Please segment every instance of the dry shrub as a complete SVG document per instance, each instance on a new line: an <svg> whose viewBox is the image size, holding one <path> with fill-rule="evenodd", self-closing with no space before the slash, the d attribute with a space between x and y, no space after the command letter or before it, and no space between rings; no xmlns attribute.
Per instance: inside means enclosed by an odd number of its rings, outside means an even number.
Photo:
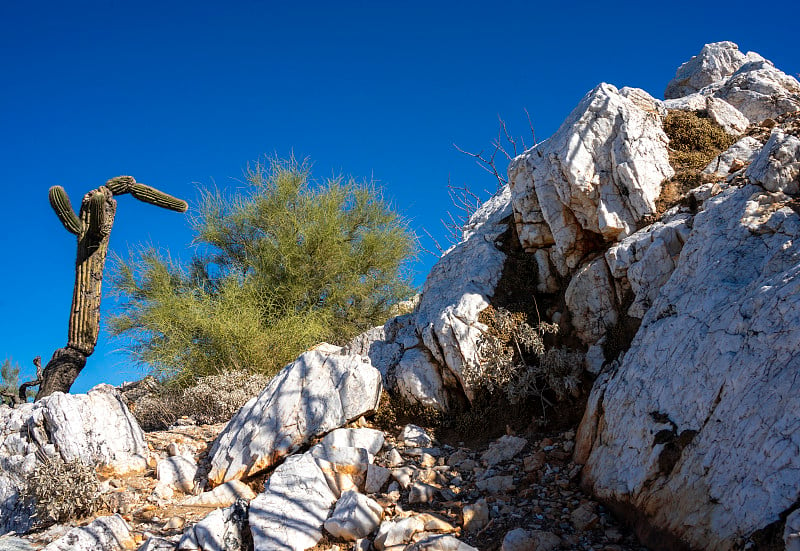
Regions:
<svg viewBox="0 0 800 551"><path fill-rule="evenodd" d="M659 216L668 209L678 203L688 191L705 183L716 180L714 176L702 173L703 169L715 158L734 143L735 137L728 134L704 112L674 110L669 112L664 121L663 128L670 140L670 163L677 174L662 185L661 193L657 201L657 215Z"/></svg>
<svg viewBox="0 0 800 551"><path fill-rule="evenodd" d="M131 405L131 410L142 428L147 431L166 429L180 417L189 417L202 424L209 424L227 422L248 400L257 395L268 385L270 378L260 374L253 374L243 371L233 371L227 373L203 377L191 386L183 388L173 385L162 385L139 397Z"/></svg>
<svg viewBox="0 0 800 551"><path fill-rule="evenodd" d="M548 401L544 393L552 393L559 401L579 393L580 377L584 367L584 354L564 348L546 348L544 340L545 335L558 333L558 325L540 321L536 327L529 325L524 314L490 306L483 311L478 319L488 327L478 345L478 351L481 361L478 367L466 366L462 375L473 388L484 390L491 394L499 390L504 393L510 404L518 404L532 397Z"/></svg>
<svg viewBox="0 0 800 551"><path fill-rule="evenodd" d="M404 424L411 423L428 428L436 428L442 426L446 421L443 413L433 408L423 406L419 404L411 404L398 395L392 395L384 390L381 394L379 405L371 420L374 425L382 430L389 432L394 432Z"/></svg>
<svg viewBox="0 0 800 551"><path fill-rule="evenodd" d="M37 521L42 524L59 523L88 516L100 509L102 505L100 488L95 469L76 460L65 462L60 456L48 457L40 454L38 461L21 492L23 499L31 499L35 504Z"/></svg>

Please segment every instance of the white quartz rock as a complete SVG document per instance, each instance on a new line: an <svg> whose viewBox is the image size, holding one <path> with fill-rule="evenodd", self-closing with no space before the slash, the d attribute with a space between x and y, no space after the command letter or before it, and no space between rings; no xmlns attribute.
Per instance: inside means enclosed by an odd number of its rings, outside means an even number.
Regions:
<svg viewBox="0 0 800 551"><path fill-rule="evenodd" d="M183 456L174 456L160 460L156 467L156 471L159 482L169 485L185 493L190 493L194 490L195 484L194 480L198 469L197 464Z"/></svg>
<svg viewBox="0 0 800 551"><path fill-rule="evenodd" d="M640 108L641 98L635 103L623 95L613 85L601 84L585 96L553 136L513 160L509 168L509 174L515 221L522 246L528 251L555 244L549 258L561 275L567 275L576 268L587 254L601 246L603 242L610 243L628 236L642 220L656 211L655 202L661 190L661 182L675 174L668 161L667 138L662 129L659 115Z"/></svg>
<svg viewBox="0 0 800 551"><path fill-rule="evenodd" d="M798 110L800 109L800 83L793 77L784 73L773 66L771 62L763 60L748 62L738 69L736 73L726 80L719 90L715 92L714 96L723 99L739 111L751 122L756 123L768 118L774 118L781 114Z"/></svg>
<svg viewBox="0 0 800 551"><path fill-rule="evenodd" d="M406 551L477 551L477 549L465 543L450 535L434 534L425 537L419 541L407 547Z"/></svg>
<svg viewBox="0 0 800 551"><path fill-rule="evenodd" d="M479 313L487 307L502 273L506 255L498 249L495 242L508 228L511 215L509 187L505 187L474 213L464 231L464 240L447 251L433 267L425 283L416 318L417 330L425 346L436 361L444 367L442 375L443 383L461 385L468 398L473 398L472 388L463 379L464 366L478 367L480 363L477 351L477 344L485 327L478 319Z"/></svg>
<svg viewBox="0 0 800 551"><path fill-rule="evenodd" d="M368 467L365 485L365 492L369 494L374 494L380 492L382 488L389 479L391 475L391 471L384 467L374 464L370 464Z"/></svg>
<svg viewBox="0 0 800 551"><path fill-rule="evenodd" d="M387 520L382 522L379 528L373 544L378 551L384 551L393 547L409 543L413 535L424 530L424 522L416 516L412 516L398 520Z"/></svg>
<svg viewBox="0 0 800 551"><path fill-rule="evenodd" d="M321 539L323 524L337 500L336 496L330 488L323 473L311 455L307 454L291 456L275 469L265 485L265 491L251 501L248 517L255 549L264 549L292 551L299 551L311 548Z"/></svg>
<svg viewBox="0 0 800 551"><path fill-rule="evenodd" d="M250 487L239 480L231 480L197 496L190 496L183 501L181 505L190 506L219 507L228 507L234 503L239 499L252 500L256 495Z"/></svg>
<svg viewBox="0 0 800 551"><path fill-rule="evenodd" d="M565 304L571 315L571 320L576 334L586 346L595 343L604 336L607 330L615 325L619 317L619 305L616 295L615 286L604 257L601 256L578 269L570 281L565 294Z"/></svg>
<svg viewBox="0 0 800 551"><path fill-rule="evenodd" d="M398 439L407 447L430 447L434 441L424 428L412 424L408 424L403 427Z"/></svg>
<svg viewBox="0 0 800 551"><path fill-rule="evenodd" d="M595 384L576 444L576 461L587 456L582 482L599 498L634 508L655 530L666 532L695 548L714 550L730 549L740 539L777 520L797 499L797 474L800 470L800 402L785 398L800 393L800 271L800 217L785 202L760 201L768 192L752 184L743 188L731 188L707 200L702 211L695 216L691 233L682 250L674 272L658 293L620 367ZM758 232L747 220L762 220Z"/></svg>
<svg viewBox="0 0 800 551"><path fill-rule="evenodd" d="M103 517L99 517L86 526L73 528L63 536L44 547L41 551L122 551L133 548L135 544L128 525L122 517L118 515Z"/></svg>
<svg viewBox="0 0 800 551"><path fill-rule="evenodd" d="M43 417L53 444L65 460L79 459L85 464L95 464L112 465L118 461L125 463L133 456L140 457L144 462L144 456L148 451L143 432L123 401L119 392L110 385L102 384L93 388L86 394L65 394L57 392L37 402L34 406L41 404Z"/></svg>
<svg viewBox="0 0 800 551"><path fill-rule="evenodd" d="M433 358L426 348L420 347L408 349L404 352L394 371L394 378L396 389L405 400L412 404L416 404L438 410L446 410L448 405L447 395L439 364Z"/></svg>
<svg viewBox="0 0 800 551"><path fill-rule="evenodd" d="M756 139L750 136L745 136L732 145L722 153L705 168L703 172L708 174L717 173L724 176L732 172L732 168L737 162L743 166L749 164L757 155L762 148L763 144Z"/></svg>
<svg viewBox="0 0 800 551"><path fill-rule="evenodd" d="M780 129L775 128L771 133L770 138L749 166L746 173L751 182L759 184L769 191L780 192L795 196L800 190L800 139L793 135L785 133Z"/></svg>
<svg viewBox="0 0 800 551"><path fill-rule="evenodd" d="M719 98L709 96L706 100L706 111L710 119L716 123L725 130L728 134L735 135L739 135L747 129L751 122L737 109L727 102Z"/></svg>
<svg viewBox="0 0 800 551"><path fill-rule="evenodd" d="M488 449L481 455L481 460L491 467L497 464L511 459L521 452L523 448L527 445L527 440L523 438L510 435L505 435L490 444Z"/></svg>
<svg viewBox="0 0 800 551"><path fill-rule="evenodd" d="M143 432L116 390L108 385L99 385L85 394L65 394L58 392L35 403L23 403L14 408L0 406L0 534L12 530L25 533L31 526L31 506L19 500L19 490L38 462L37 456L60 457L68 461L78 460L87 465L109 466L117 475L146 468L145 456L148 452Z"/></svg>
<svg viewBox="0 0 800 551"><path fill-rule="evenodd" d="M177 545L176 550L195 551L241 551L246 537L246 522L248 515L246 502L242 501L237 502L233 505L224 509L216 509L210 513L201 521L187 529Z"/></svg>
<svg viewBox="0 0 800 551"><path fill-rule="evenodd" d="M344 492L354 489L363 491L365 486L368 467L372 458L365 448L347 447L329 447L319 444L311 448L308 453L315 459L319 468L325 477L329 487L338 498Z"/></svg>
<svg viewBox="0 0 800 551"><path fill-rule="evenodd" d="M365 537L374 531L380 524L383 511L382 507L374 500L353 490L343 493L337 502L330 518L326 520L324 524L325 530L337 538L352 541Z"/></svg>
<svg viewBox="0 0 800 551"><path fill-rule="evenodd" d="M367 428L339 428L326 435L320 443L323 446L327 448L338 447L352 447L365 449L369 454L373 456L379 452L383 446L385 439L383 432L379 430Z"/></svg>
<svg viewBox="0 0 800 551"><path fill-rule="evenodd" d="M746 55L739 51L738 46L732 42L719 42L706 44L698 55L693 57L679 67L674 78L667 86L664 97L668 99L683 97L698 91L711 84L722 80L731 75L743 65L747 59Z"/></svg>
<svg viewBox="0 0 800 551"><path fill-rule="evenodd" d="M365 356L341 354L341 349L326 345L305 353L277 374L259 396L247 402L231 420L215 441L209 455L211 466L209 482L216 484L254 474L272 465L298 448L313 437L330 431L376 408L382 388L381 376Z"/></svg>
<svg viewBox="0 0 800 551"><path fill-rule="evenodd" d="M785 551L800 551L800 510L796 510L788 516L786 520L783 537L785 547Z"/></svg>
<svg viewBox="0 0 800 551"><path fill-rule="evenodd" d="M382 326L375 327L356 337L348 344L345 350L347 354L360 355L369 357L372 364L382 375L384 384L387 384L387 375L398 362L403 351L403 346L388 335L385 328L394 322L398 318L394 318ZM413 315L407 315L400 318L413 318Z"/></svg>

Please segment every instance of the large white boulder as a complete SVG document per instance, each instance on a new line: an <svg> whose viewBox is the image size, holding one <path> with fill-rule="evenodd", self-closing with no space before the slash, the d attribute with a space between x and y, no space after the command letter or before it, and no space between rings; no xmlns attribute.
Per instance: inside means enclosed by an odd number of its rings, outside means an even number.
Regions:
<svg viewBox="0 0 800 551"><path fill-rule="evenodd" d="M780 71L769 61L754 52L743 53L738 50L738 46L731 42L719 42L705 45L699 54L681 66L665 91L666 107L672 109L706 110L712 118L730 133L740 133L745 122L755 123L800 109L800 84L795 78Z"/></svg>
<svg viewBox="0 0 800 551"><path fill-rule="evenodd" d="M583 482L594 494L611 505L635 514L640 522L693 548L715 550L729 549L755 531L775 521L799 499L800 401L793 399L800 391L800 258L800 220L787 197L750 184L742 188L733 187L706 201L682 250L673 273L659 291L620 367L601 376L596 383L576 441L576 459L584 463Z"/></svg>
<svg viewBox="0 0 800 551"><path fill-rule="evenodd" d="M644 91L639 91L636 103L609 84L601 84L585 96L553 136L513 160L509 168L509 178L516 226L522 246L529 252L552 245L550 259L562 276L566 276L576 268L589 252L630 235L642 220L656 211L655 202L659 195L662 182L674 174L668 160L667 138L662 129L656 100L650 98L651 110L642 109Z"/></svg>
<svg viewBox="0 0 800 551"><path fill-rule="evenodd" d="M294 455L286 459L271 475L265 486L265 491L251 501L248 517L255 549L290 550L303 550L313 547L322 538L322 527L337 500L336 496L328 485L325 476L312 456L307 453L302 455Z"/></svg>
<svg viewBox="0 0 800 551"><path fill-rule="evenodd" d="M65 394L57 392L34 404L34 410L41 406L43 421L42 427L48 432L52 443L65 461L77 459L87 465L118 465L118 472L144 466L144 457L148 451L143 432L116 389L106 383L95 387L86 394ZM38 416L34 413L34 419L38 420Z"/></svg>
<svg viewBox="0 0 800 551"><path fill-rule="evenodd" d="M211 469L207 479L213 485L255 474L275 464L315 436L331 431L377 408L382 388L381 375L371 364L367 356L343 354L341 348L324 345L303 354L277 374L257 397L250 400L238 411L215 441L209 454Z"/></svg>
<svg viewBox="0 0 800 551"><path fill-rule="evenodd" d="M135 543L128 525L122 517L118 515L100 517L85 526L71 529L64 535L44 547L41 551L125 551L135 548Z"/></svg>
<svg viewBox="0 0 800 551"><path fill-rule="evenodd" d="M565 293L565 304L571 315L571 322L577 337L586 345L595 344L612 327L617 323L620 306L615 289L614 281L610 273L605 257L601 256L596 259L580 267L575 273L570 281Z"/></svg>
<svg viewBox="0 0 800 551"><path fill-rule="evenodd" d="M744 53L740 52L737 45L732 42L725 41L716 43L706 44L698 55L693 57L679 67L674 78L668 84L663 96L668 99L687 96L702 89L711 84L722 80L730 76L744 64L748 58Z"/></svg>
<svg viewBox="0 0 800 551"><path fill-rule="evenodd" d="M109 385L99 385L85 394L65 394L58 392L35 403L20 404L15 409L0 405L0 532L14 531L25 532L30 526L30 507L19 500L19 490L38 462L37 455L49 457L59 456L66 461L78 460L87 465L110 467L118 474L145 468L148 449L144 439L144 434L117 391Z"/></svg>
<svg viewBox="0 0 800 551"><path fill-rule="evenodd" d="M718 91L714 95L730 104L743 114L751 122L757 122L800 109L800 83L793 77L784 73L773 66L771 62L763 60L748 62L724 82Z"/></svg>
<svg viewBox="0 0 800 551"><path fill-rule="evenodd" d="M415 351L412 359L407 358L402 371L409 384L404 390L409 394L420 394L418 401L430 406L441 393L437 387L440 379L444 386L461 386L469 398L473 396L471 386L464 380L463 373L466 366L476 366L480 363L477 351L478 342L485 327L478 319L479 313L487 307L501 276L506 256L495 244L499 237L508 230L511 214L509 187L505 187L474 213L464 231L463 241L448 250L433 267L425 283L415 320L417 331L430 355L442 368L438 380L432 374L428 379L434 386L422 393L415 388L419 381L424 380L416 366L425 358Z"/></svg>
<svg viewBox="0 0 800 551"><path fill-rule="evenodd" d="M772 131L767 142L749 166L746 173L751 182L762 185L769 191L786 193L794 196L800 192L800 139L777 128Z"/></svg>
<svg viewBox="0 0 800 551"><path fill-rule="evenodd" d="M689 235L693 216L687 213L679 213L662 221L653 223L611 247L606 251L604 258L610 269L611 276L616 280L627 280L635 299L626 312L630 316L641 319L654 301L661 287L668 279L674 270L682 247Z"/></svg>

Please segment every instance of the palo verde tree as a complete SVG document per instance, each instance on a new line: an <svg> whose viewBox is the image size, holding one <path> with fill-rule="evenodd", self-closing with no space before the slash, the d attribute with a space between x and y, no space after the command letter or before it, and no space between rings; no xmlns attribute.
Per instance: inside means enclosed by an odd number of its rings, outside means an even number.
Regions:
<svg viewBox="0 0 800 551"><path fill-rule="evenodd" d="M113 197L128 193L138 200L157 206L184 213L188 207L185 202L136 181L132 176L120 176L109 180L104 185L85 194L78 215L74 212L64 189L60 186L53 186L49 192L50 204L66 230L77 237L76 273L69 322L67 347L57 349L39 377L39 389L36 400L58 391L67 392L85 365L87 357L93 353L98 338L100 319L101 288L110 235L116 211L116 201Z"/></svg>
<svg viewBox="0 0 800 551"><path fill-rule="evenodd" d="M232 197L206 191L201 201L200 214L194 221L196 251L192 260L184 265L149 247L135 253L126 260L118 258L112 281L121 298L120 310L109 322L112 333L126 338L126 346L136 360L149 366L156 375L178 384L189 384L198 377L238 369L271 375L309 347L323 341L344 345L351 337L387 319L392 305L414 293L404 272L406 259L414 252L416 240L401 217L393 211L373 185L343 178L313 182L307 162L271 160L250 166L246 173L248 188Z"/></svg>

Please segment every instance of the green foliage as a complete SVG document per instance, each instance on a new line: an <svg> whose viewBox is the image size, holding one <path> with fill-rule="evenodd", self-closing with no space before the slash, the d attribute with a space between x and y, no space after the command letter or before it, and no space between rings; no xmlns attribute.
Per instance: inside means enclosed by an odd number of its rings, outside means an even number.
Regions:
<svg viewBox="0 0 800 551"><path fill-rule="evenodd" d="M21 492L23 499L32 499L36 507L36 516L39 522L47 524L52 522L63 523L72 519L77 519L90 515L102 507L99 483L94 468L83 464L78 459L66 462L60 456L48 457L41 455L33 471L28 477Z"/></svg>
<svg viewBox="0 0 800 551"><path fill-rule="evenodd" d="M19 384L19 377L20 367L18 363L14 362L9 358L6 358L0 366L0 403L5 403L13 406L12 400L3 394L17 395Z"/></svg>
<svg viewBox="0 0 800 551"><path fill-rule="evenodd" d="M198 250L186 266L149 247L125 261L117 257L111 283L122 297L121 309L110 321L111 332L128 338L128 348L135 358L151 367L159 377L188 384L197 377L239 369L271 375L304 350L322 340L341 345L360 332L385 321L393 304L414 294L403 271L404 261L414 252L415 240L403 221L381 197L375 186L338 178L321 183L312 182L308 165L291 160L255 164L247 170L248 190L231 197L205 191L194 225Z"/></svg>
<svg viewBox="0 0 800 551"><path fill-rule="evenodd" d="M524 314L490 306L480 314L480 321L488 326L480 342L478 350L481 360L480 366L464 369L465 380L475 388L484 389L490 393L502 391L511 404L518 404L533 396L546 401L545 393L549 391L558 399L562 400L579 392L580 376L583 369L584 358L581 353L563 348L549 348L545 346L544 335L558 333L558 325L540 321L535 328L527 323Z"/></svg>

